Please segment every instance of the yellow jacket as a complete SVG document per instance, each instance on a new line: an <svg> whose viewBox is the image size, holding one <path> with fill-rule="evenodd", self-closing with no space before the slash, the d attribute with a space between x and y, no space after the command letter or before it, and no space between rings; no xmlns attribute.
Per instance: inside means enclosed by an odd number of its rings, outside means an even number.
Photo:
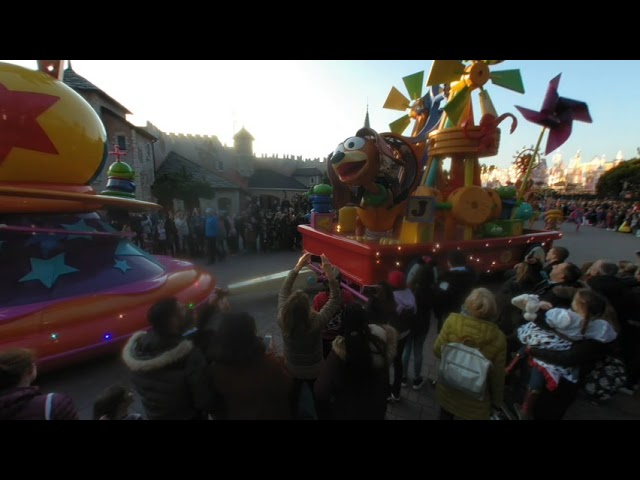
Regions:
<svg viewBox="0 0 640 480"><path fill-rule="evenodd" d="M445 410L461 418L471 420L488 420L491 412L491 405L502 406L504 398L504 389L506 358L506 338L495 323L469 317L453 312L446 320L433 346L435 356L440 359L443 346L451 342L463 343L479 350L492 364L488 381L488 394L484 401L475 400L461 392L437 383L436 388L437 401Z"/></svg>

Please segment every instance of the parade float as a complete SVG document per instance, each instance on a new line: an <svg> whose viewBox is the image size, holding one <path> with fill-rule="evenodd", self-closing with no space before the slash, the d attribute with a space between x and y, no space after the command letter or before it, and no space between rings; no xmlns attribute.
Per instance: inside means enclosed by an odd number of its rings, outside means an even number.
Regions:
<svg viewBox="0 0 640 480"><path fill-rule="evenodd" d="M526 229L523 224L535 213L526 201L531 171L535 162L529 162L517 187L492 189L481 187L479 159L498 155L501 131L498 126L504 121L511 121L510 134L517 128L517 119L511 114L498 114L485 87L488 82L521 93L525 93L519 70L492 70L499 60L435 60L426 82L427 92L423 97L424 72L403 78L409 98L393 87L385 103L384 107L408 112L390 125L391 132L379 134L368 127L361 129L338 146L327 162L327 173L333 188L333 212L312 212L311 225L300 226L304 250L314 255L325 254L341 271L346 287L360 293L367 287L385 279L391 269L409 270L417 259L429 255L440 268L446 268L446 257L455 249L468 255L468 264L480 274L491 274L507 270L522 260L528 251L537 246L547 250L562 236L561 232ZM544 126L533 156L535 160L545 129L550 131L547 153L567 140L572 119L588 121L577 102L559 97L554 78L540 112L517 107L526 119ZM476 124L472 97L477 90L481 117ZM413 120L414 125L410 136L402 136Z"/></svg>
<svg viewBox="0 0 640 480"><path fill-rule="evenodd" d="M158 300L172 296L193 309L204 305L215 286L214 277L189 263L167 257L150 255L132 242L132 233L114 229L103 214L107 212L126 218L129 212L159 210L161 206L135 199L134 171L122 160L120 151L109 152L105 129L99 117L85 100L62 82L61 61L39 61L39 72L0 62L0 348L23 347L35 350L42 368L48 369L118 349L131 334L147 327L147 310ZM103 168L110 153L117 157L109 169L107 189L98 193L89 185Z"/></svg>

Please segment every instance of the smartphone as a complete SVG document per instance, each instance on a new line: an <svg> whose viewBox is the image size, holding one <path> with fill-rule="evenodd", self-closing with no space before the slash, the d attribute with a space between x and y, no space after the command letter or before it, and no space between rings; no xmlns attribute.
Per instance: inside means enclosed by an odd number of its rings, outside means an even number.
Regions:
<svg viewBox="0 0 640 480"><path fill-rule="evenodd" d="M272 335L268 334L264 336L264 339L263 339L266 350L269 351L271 348L273 343L273 339Z"/></svg>
<svg viewBox="0 0 640 480"><path fill-rule="evenodd" d="M320 264L322 261L321 256L313 255L312 254L310 258L311 262Z"/></svg>

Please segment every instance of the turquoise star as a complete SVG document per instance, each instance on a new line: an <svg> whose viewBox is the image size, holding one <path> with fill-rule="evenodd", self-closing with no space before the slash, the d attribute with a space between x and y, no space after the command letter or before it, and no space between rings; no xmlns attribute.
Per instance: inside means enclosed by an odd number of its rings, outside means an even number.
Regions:
<svg viewBox="0 0 640 480"><path fill-rule="evenodd" d="M32 269L30 273L20 279L19 282L24 282L36 280L40 280L45 287L50 288L55 284L59 276L70 273L76 272L79 270L65 264L65 253L62 253L48 260L35 258L30 258L31 267Z"/></svg>
<svg viewBox="0 0 640 480"><path fill-rule="evenodd" d="M101 221L99 222L106 232L117 232L117 231L112 225L107 222L103 221Z"/></svg>
<svg viewBox="0 0 640 480"><path fill-rule="evenodd" d="M126 260L115 260L115 263L114 268L120 269L121 270L123 274L128 270L132 269L128 264Z"/></svg>
<svg viewBox="0 0 640 480"><path fill-rule="evenodd" d="M73 224L62 224L61 226L66 230L72 231L87 232L96 232L96 229L93 228L86 224L84 218ZM91 240L91 236L85 235L72 235L67 238L70 240L78 238L87 239Z"/></svg>
<svg viewBox="0 0 640 480"><path fill-rule="evenodd" d="M154 257L147 252L141 249L128 240L121 240L118 244L114 256L141 256L154 263L164 269L163 265L157 261Z"/></svg>

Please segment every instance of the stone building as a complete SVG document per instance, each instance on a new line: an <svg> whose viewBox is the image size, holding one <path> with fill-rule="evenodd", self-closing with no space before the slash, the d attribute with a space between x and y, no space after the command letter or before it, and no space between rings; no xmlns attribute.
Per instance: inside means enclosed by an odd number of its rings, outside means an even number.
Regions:
<svg viewBox="0 0 640 480"><path fill-rule="evenodd" d="M155 160L153 147L156 137L141 127L136 126L129 122L126 116L131 113L128 109L88 80L74 71L70 62L64 72L63 81L87 101L100 117L105 127L107 134L108 147L111 152L116 145L127 155L121 159L135 170L136 194L137 199L154 202L151 187L155 180ZM102 171L92 184L94 190L101 191L106 187L108 166L114 161L113 157L109 156Z"/></svg>

